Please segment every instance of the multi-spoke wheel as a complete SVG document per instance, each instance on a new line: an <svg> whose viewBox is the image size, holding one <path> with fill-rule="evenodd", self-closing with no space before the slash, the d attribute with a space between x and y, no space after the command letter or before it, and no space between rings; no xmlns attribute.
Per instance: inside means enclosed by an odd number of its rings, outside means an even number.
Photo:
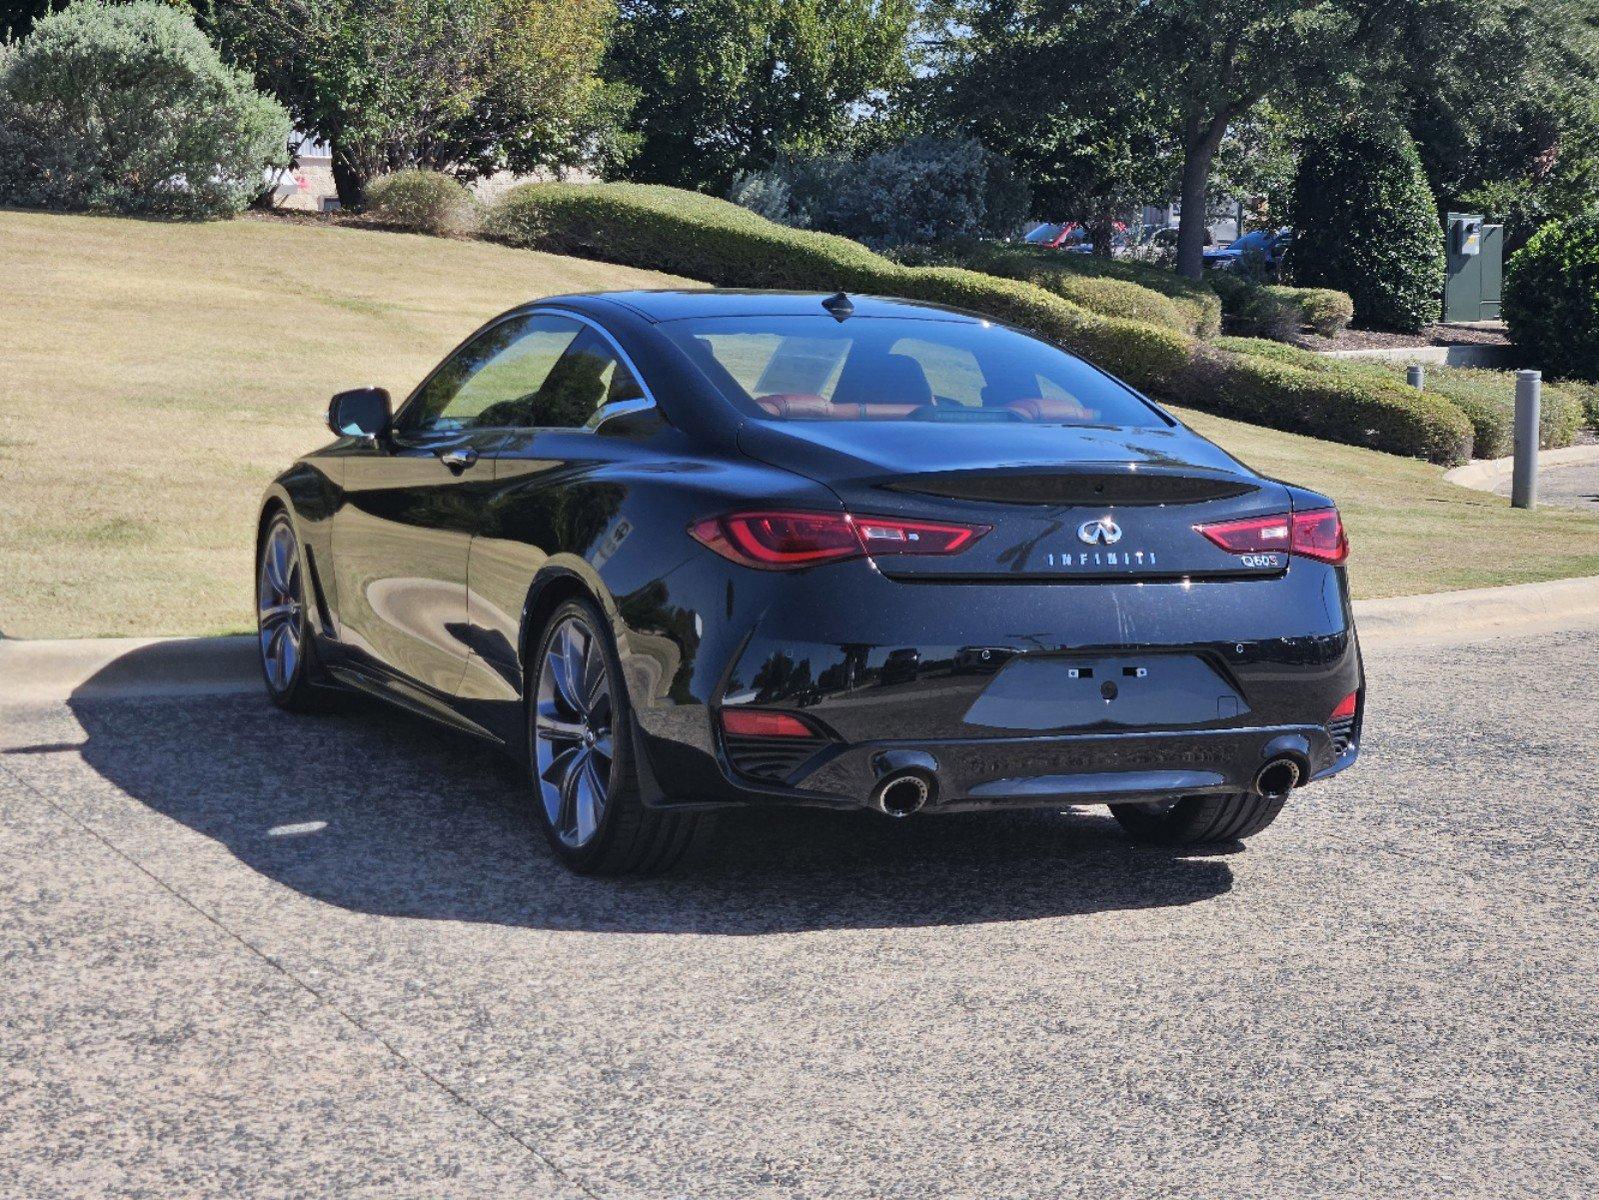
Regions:
<svg viewBox="0 0 1599 1200"><path fill-rule="evenodd" d="M616 653L599 611L587 601L575 600L561 605L550 617L528 669L530 760L540 819L555 853L573 870L597 874L639 874L667 869L681 857L706 819L702 814L645 807L631 750L631 715Z"/></svg>
<svg viewBox="0 0 1599 1200"><path fill-rule="evenodd" d="M270 699L289 710L315 707L315 660L306 610L306 592L295 533L287 513L279 512L273 517L261 542L257 582L259 656Z"/></svg>
<svg viewBox="0 0 1599 1200"><path fill-rule="evenodd" d="M604 815L614 761L612 726L613 707L605 657L593 630L581 615L571 614L554 627L540 663L536 695L535 742L541 797L549 825L562 842L575 849L592 840Z"/></svg>

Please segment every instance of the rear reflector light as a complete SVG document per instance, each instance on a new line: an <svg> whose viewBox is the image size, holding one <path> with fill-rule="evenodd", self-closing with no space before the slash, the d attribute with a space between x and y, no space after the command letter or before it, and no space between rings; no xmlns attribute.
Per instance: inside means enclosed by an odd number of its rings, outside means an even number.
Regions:
<svg viewBox="0 0 1599 1200"><path fill-rule="evenodd" d="M1350 718L1354 716L1357 705L1357 692L1351 692L1336 706L1328 718L1329 722Z"/></svg>
<svg viewBox="0 0 1599 1200"><path fill-rule="evenodd" d="M1302 513L1282 514L1197 526L1196 530L1222 549L1239 554L1288 552L1338 565L1348 558L1349 548L1337 509L1322 509Z"/></svg>
<svg viewBox="0 0 1599 1200"><path fill-rule="evenodd" d="M721 710L722 729L729 735L751 737L784 737L813 738L818 735L806 723L791 714L780 712L734 708Z"/></svg>
<svg viewBox="0 0 1599 1200"><path fill-rule="evenodd" d="M690 526L691 535L722 556L747 566L772 570L794 569L868 555L946 555L961 552L989 530L989 526L953 524L880 517L857 517L847 513L788 511L750 511L703 519Z"/></svg>

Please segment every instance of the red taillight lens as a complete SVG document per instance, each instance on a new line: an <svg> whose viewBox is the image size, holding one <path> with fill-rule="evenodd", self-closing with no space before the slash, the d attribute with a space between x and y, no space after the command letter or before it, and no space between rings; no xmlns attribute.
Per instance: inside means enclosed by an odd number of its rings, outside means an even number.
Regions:
<svg viewBox="0 0 1599 1200"><path fill-rule="evenodd" d="M715 552L743 565L770 570L794 569L871 554L952 554L961 551L988 531L988 527L874 517L856 517L849 514L794 511L754 511L703 519L690 526L690 534Z"/></svg>
<svg viewBox="0 0 1599 1200"><path fill-rule="evenodd" d="M1194 528L1218 546L1233 553L1263 553L1287 551L1336 565L1348 559L1349 547L1337 509L1323 509L1301 513L1281 514L1199 526Z"/></svg>
<svg viewBox="0 0 1599 1200"><path fill-rule="evenodd" d="M1292 549L1294 553L1337 565L1349 557L1349 545L1337 509L1323 509L1293 514Z"/></svg>
<svg viewBox="0 0 1599 1200"><path fill-rule="evenodd" d="M771 711L732 708L721 710L722 729L729 735L753 737L789 737L812 738L818 735L806 723L791 714Z"/></svg>
<svg viewBox="0 0 1599 1200"><path fill-rule="evenodd" d="M1196 530L1218 546L1233 553L1287 552L1290 548L1291 522L1288 514L1282 514L1213 524L1196 526Z"/></svg>
<svg viewBox="0 0 1599 1200"><path fill-rule="evenodd" d="M1358 693L1352 691L1337 705L1328 718L1329 722L1340 720L1353 717L1356 711Z"/></svg>

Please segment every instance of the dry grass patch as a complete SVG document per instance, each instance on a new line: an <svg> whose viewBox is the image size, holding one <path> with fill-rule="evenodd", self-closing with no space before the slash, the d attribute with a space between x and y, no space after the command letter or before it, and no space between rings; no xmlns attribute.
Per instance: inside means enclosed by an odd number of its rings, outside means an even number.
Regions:
<svg viewBox="0 0 1599 1200"><path fill-rule="evenodd" d="M0 561L0 631L9 636L212 633L249 627L252 528L262 488L297 455L328 440L322 419L328 395L342 387L373 382L403 395L438 358L482 320L521 301L559 292L682 284L664 275L481 243L265 220L186 224L0 211Z"/></svg>

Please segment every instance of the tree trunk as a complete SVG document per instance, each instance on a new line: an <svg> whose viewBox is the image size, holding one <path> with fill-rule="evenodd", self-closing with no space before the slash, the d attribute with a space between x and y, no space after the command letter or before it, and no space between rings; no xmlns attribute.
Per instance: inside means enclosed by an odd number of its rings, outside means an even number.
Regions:
<svg viewBox="0 0 1599 1200"><path fill-rule="evenodd" d="M368 175L365 169L342 150L336 139L330 139L331 165L335 185L341 208L358 212L364 205Z"/></svg>
<svg viewBox="0 0 1599 1200"><path fill-rule="evenodd" d="M1092 221L1086 227L1093 246L1093 257L1111 258L1115 231L1114 219L1106 218Z"/></svg>
<svg viewBox="0 0 1599 1200"><path fill-rule="evenodd" d="M1225 106L1202 126L1196 119L1189 122L1185 130L1176 270L1178 274L1195 281L1202 279L1204 241L1208 224L1208 192L1213 161L1231 120L1239 109Z"/></svg>

